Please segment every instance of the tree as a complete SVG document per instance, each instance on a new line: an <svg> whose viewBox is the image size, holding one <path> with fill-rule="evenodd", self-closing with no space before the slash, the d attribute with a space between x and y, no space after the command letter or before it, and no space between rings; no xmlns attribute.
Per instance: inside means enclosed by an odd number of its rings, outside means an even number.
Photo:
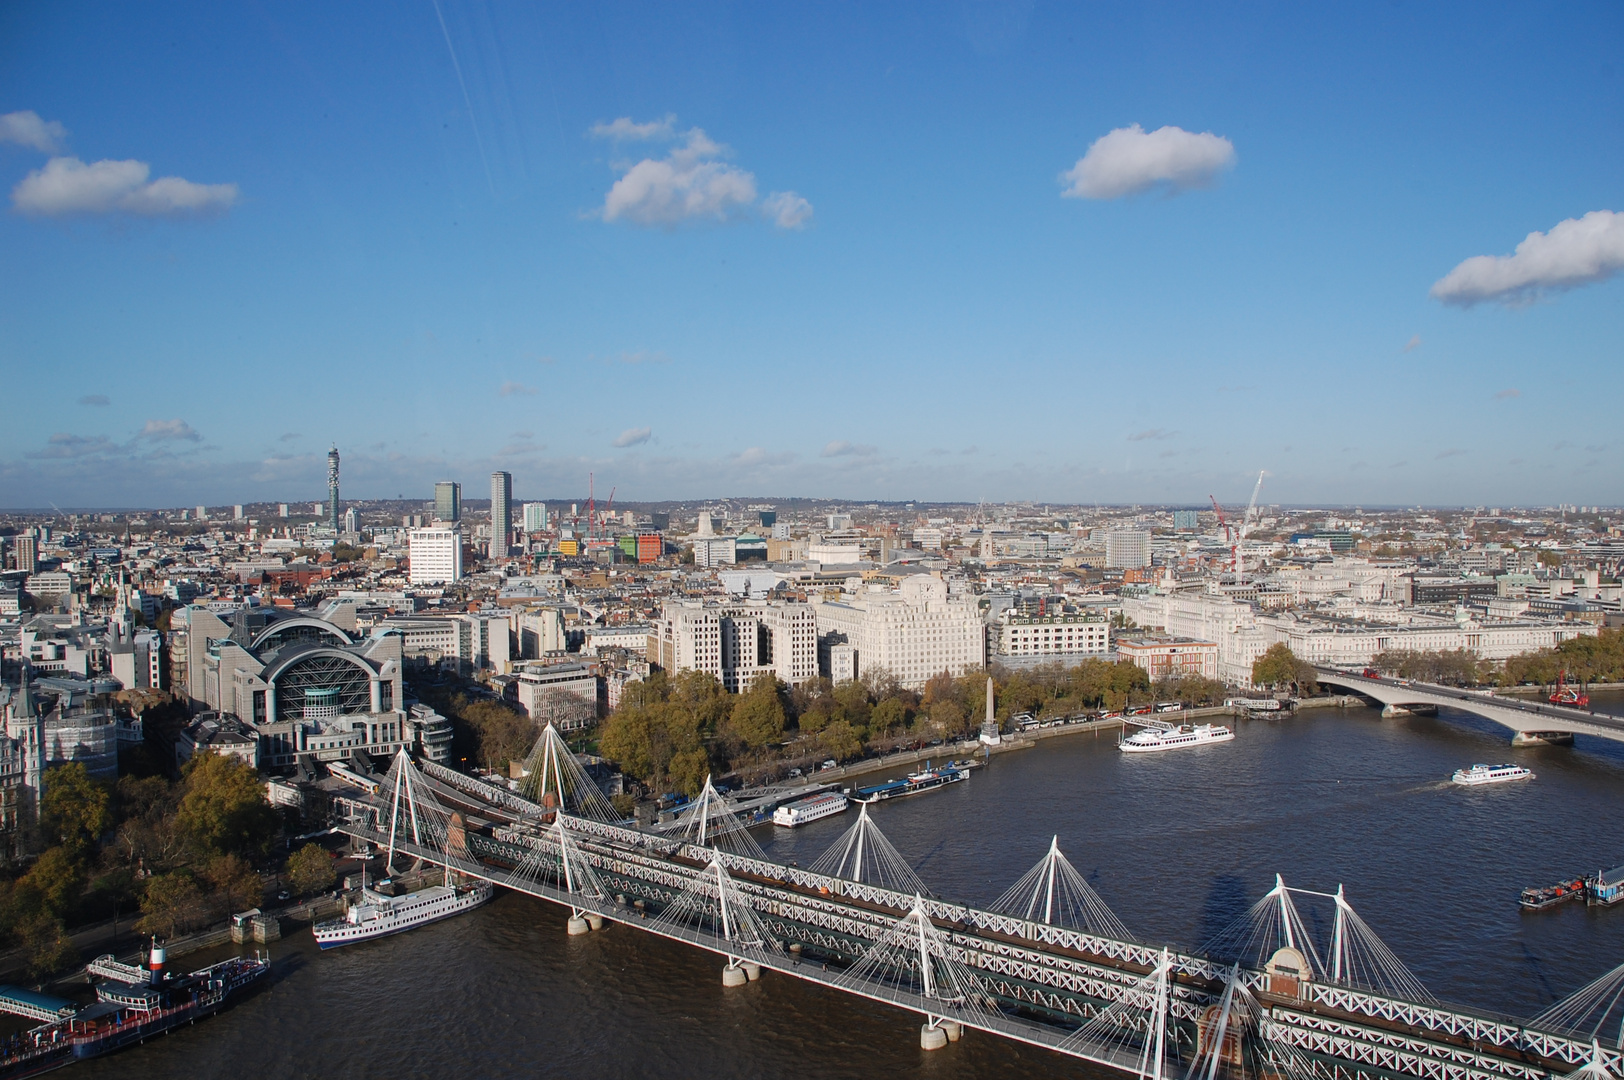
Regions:
<svg viewBox="0 0 1624 1080"><path fill-rule="evenodd" d="M827 726L818 736L819 743L824 753L830 758L841 761L854 757L862 751L862 741L850 723L844 720L837 720Z"/></svg>
<svg viewBox="0 0 1624 1080"><path fill-rule="evenodd" d="M1312 666L1295 655L1287 644L1280 642L1273 645L1253 663L1252 680L1255 685L1273 687L1296 685L1302 693L1313 693L1317 691L1318 685Z"/></svg>
<svg viewBox="0 0 1624 1080"><path fill-rule="evenodd" d="M24 920L16 929L26 957L28 973L33 978L44 978L79 961L79 952L68 937L62 920L47 913L41 912Z"/></svg>
<svg viewBox="0 0 1624 1080"><path fill-rule="evenodd" d="M503 767L513 760L524 760L533 746L537 733L536 724L525 714L499 702L489 701L466 702L460 698L453 701L453 717L458 720L459 752L473 761Z"/></svg>
<svg viewBox="0 0 1624 1080"><path fill-rule="evenodd" d="M264 855L279 830L279 819L267 799L263 785L253 767L235 756L200 753L189 760L183 774L184 791L177 812L177 823L201 850L222 854Z"/></svg>
<svg viewBox="0 0 1624 1080"><path fill-rule="evenodd" d="M43 907L51 916L59 919L67 915L83 893L84 871L76 852L64 846L56 846L46 850L25 875L23 883L37 892Z"/></svg>
<svg viewBox="0 0 1624 1080"><path fill-rule="evenodd" d="M324 891L332 885L336 876L331 855L325 848L313 843L307 843L292 854L287 863L288 877L295 893L302 895Z"/></svg>
<svg viewBox="0 0 1624 1080"><path fill-rule="evenodd" d="M44 773L41 806L42 826L47 834L62 844L81 849L93 843L112 826L109 792L105 786L91 779L83 763L73 762L49 769Z"/></svg>
<svg viewBox="0 0 1624 1080"><path fill-rule="evenodd" d="M213 858L204 872L205 879L215 890L217 903L228 913L258 907L264 900L264 883L260 876L247 862L237 855L224 855Z"/></svg>
<svg viewBox="0 0 1624 1080"><path fill-rule="evenodd" d="M780 696L780 687L776 676L771 673L762 673L756 677L746 693L739 695L728 718L729 732L746 747L753 749L763 747L782 738L786 716Z"/></svg>
<svg viewBox="0 0 1624 1080"><path fill-rule="evenodd" d="M167 938L206 923L209 915L207 899L202 889L189 871L181 870L156 876L148 880L141 903L142 917L137 924L137 929L143 933L162 935Z"/></svg>

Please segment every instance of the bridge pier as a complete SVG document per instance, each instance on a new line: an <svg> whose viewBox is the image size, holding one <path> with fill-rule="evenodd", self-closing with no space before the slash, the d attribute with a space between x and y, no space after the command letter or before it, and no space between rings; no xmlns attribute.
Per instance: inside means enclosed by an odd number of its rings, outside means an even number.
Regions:
<svg viewBox="0 0 1624 1080"><path fill-rule="evenodd" d="M1551 745L1562 745L1569 746L1573 745L1574 739L1573 733L1561 731L1520 731L1515 733L1511 744L1516 747Z"/></svg>
<svg viewBox="0 0 1624 1080"><path fill-rule="evenodd" d="M756 981L760 979L761 975L761 969L760 965L752 961L746 961L741 965L748 981Z"/></svg>
<svg viewBox="0 0 1624 1080"><path fill-rule="evenodd" d="M949 1038L945 1029L932 1021L922 1025L920 1037L920 1045L922 1050L931 1051L941 1049L948 1045Z"/></svg>
<svg viewBox="0 0 1624 1080"><path fill-rule="evenodd" d="M589 933L591 927L587 920L578 915L573 915L567 920L566 927L567 936L580 936Z"/></svg>
<svg viewBox="0 0 1624 1080"><path fill-rule="evenodd" d="M725 988L731 988L745 985L749 981L746 971L741 967L736 965L731 959L724 969L722 975L722 983Z"/></svg>
<svg viewBox="0 0 1624 1080"><path fill-rule="evenodd" d="M950 1042L957 1042L962 1038L963 1030L962 1026L959 1022L951 1020L942 1020L941 1026L947 1037Z"/></svg>
<svg viewBox="0 0 1624 1080"><path fill-rule="evenodd" d="M591 931L598 931L604 928L604 917L594 912L588 912L585 917Z"/></svg>

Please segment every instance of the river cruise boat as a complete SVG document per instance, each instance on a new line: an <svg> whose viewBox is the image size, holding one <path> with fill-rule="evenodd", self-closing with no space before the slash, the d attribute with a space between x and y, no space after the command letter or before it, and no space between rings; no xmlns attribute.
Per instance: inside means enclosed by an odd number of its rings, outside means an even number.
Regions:
<svg viewBox="0 0 1624 1080"><path fill-rule="evenodd" d="M1519 905L1523 910L1534 911L1544 910L1584 896L1586 892L1586 883L1581 877L1544 887L1532 887L1523 889L1519 898Z"/></svg>
<svg viewBox="0 0 1624 1080"><path fill-rule="evenodd" d="M848 797L840 792L826 792L778 807L773 813L772 820L775 825L792 828L844 812L848 807Z"/></svg>
<svg viewBox="0 0 1624 1080"><path fill-rule="evenodd" d="M1234 732L1222 725L1201 724L1203 725L1159 726L1147 727L1123 739L1119 744L1119 749L1126 753L1143 753L1173 750L1234 740Z"/></svg>
<svg viewBox="0 0 1624 1080"><path fill-rule="evenodd" d="M968 772L950 765L933 768L928 768L909 774L906 778L895 780L879 785L856 789L853 797L858 801L871 804L881 801L917 794L967 780Z"/></svg>
<svg viewBox="0 0 1624 1080"><path fill-rule="evenodd" d="M1469 768L1456 770L1451 779L1455 784L1470 786L1507 782L1534 778L1534 774L1530 769L1514 764L1509 763L1500 765L1475 764Z"/></svg>
<svg viewBox="0 0 1624 1080"><path fill-rule="evenodd" d="M343 919L316 924L313 928L314 936L323 950L342 946L406 931L425 924L461 914L490 900L494 890L489 882L477 880L463 885L436 886L397 897L384 896L363 885L360 901L351 906Z"/></svg>

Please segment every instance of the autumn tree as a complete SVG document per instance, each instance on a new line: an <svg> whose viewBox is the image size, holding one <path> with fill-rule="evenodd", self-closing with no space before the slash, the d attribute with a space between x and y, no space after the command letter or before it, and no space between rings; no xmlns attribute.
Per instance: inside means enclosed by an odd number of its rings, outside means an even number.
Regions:
<svg viewBox="0 0 1624 1080"><path fill-rule="evenodd" d="M137 929L143 933L160 935L167 938L205 924L210 920L210 905L206 894L190 871L184 870L158 875L148 880L141 903L142 918L137 922Z"/></svg>
<svg viewBox="0 0 1624 1080"><path fill-rule="evenodd" d="M1278 641L1253 662L1252 681L1257 686L1276 687L1296 685L1300 692L1312 694L1317 691L1318 685L1312 665L1298 658L1286 643Z"/></svg>
<svg viewBox="0 0 1624 1080"><path fill-rule="evenodd" d="M747 748L756 749L777 741L782 737L785 728L786 714L780 695L780 684L773 673L762 673L756 677L746 692L738 696L728 717L727 726L729 733Z"/></svg>
<svg viewBox="0 0 1624 1080"><path fill-rule="evenodd" d="M303 895L324 891L331 886L336 876L331 855L319 845L308 842L289 857L287 865L288 877L295 893Z"/></svg>
<svg viewBox="0 0 1624 1080"><path fill-rule="evenodd" d="M253 767L235 756L201 753L189 760L183 774L183 790L176 814L178 826L201 850L223 854L264 855L278 831L279 821L266 796L262 781Z"/></svg>
<svg viewBox="0 0 1624 1080"><path fill-rule="evenodd" d="M52 839L77 851L82 850L92 844L112 827L111 797L107 787L91 778L82 762L74 762L47 769L43 778L43 794L41 800L41 829Z"/></svg>

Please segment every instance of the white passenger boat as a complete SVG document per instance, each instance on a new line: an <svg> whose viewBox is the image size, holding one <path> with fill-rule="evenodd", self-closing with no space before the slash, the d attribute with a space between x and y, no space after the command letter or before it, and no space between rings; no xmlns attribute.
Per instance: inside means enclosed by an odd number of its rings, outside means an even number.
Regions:
<svg viewBox="0 0 1624 1080"><path fill-rule="evenodd" d="M848 808L848 797L840 792L826 792L778 807L774 812L772 820L776 826L795 827L843 812Z"/></svg>
<svg viewBox="0 0 1624 1080"><path fill-rule="evenodd" d="M1233 740L1234 734L1229 728L1221 725L1202 724L1194 726L1157 726L1147 727L1123 739L1119 744L1119 749L1126 753L1144 753L1180 749L1213 743Z"/></svg>
<svg viewBox="0 0 1624 1080"><path fill-rule="evenodd" d="M1527 768L1511 763L1498 765L1475 764L1469 768L1458 769L1450 777L1455 784L1473 786L1534 778L1534 773Z"/></svg>
<svg viewBox="0 0 1624 1080"><path fill-rule="evenodd" d="M476 880L462 885L435 886L398 897L386 896L363 886L360 901L351 906L343 919L315 924L313 933L321 948L328 949L401 932L465 912L490 900L494 890L489 882Z"/></svg>

